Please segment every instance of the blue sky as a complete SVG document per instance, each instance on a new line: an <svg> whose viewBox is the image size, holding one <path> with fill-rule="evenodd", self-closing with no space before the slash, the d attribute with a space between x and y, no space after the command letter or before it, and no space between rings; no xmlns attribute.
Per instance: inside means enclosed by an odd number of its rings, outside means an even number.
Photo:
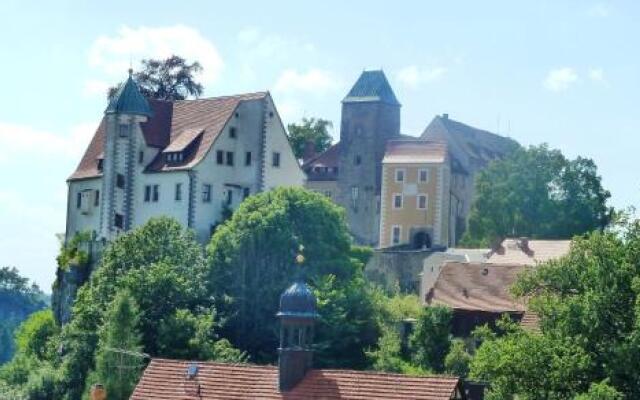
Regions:
<svg viewBox="0 0 640 400"><path fill-rule="evenodd" d="M546 142L571 157L581 155L595 159L606 188L612 192L611 204L616 207L639 206L640 180L637 167L640 148L640 54L638 50L640 3L632 1L450 1L446 2L326 1L312 3L300 1L184 2L119 1L99 2L75 1L36 2L4 0L0 6L0 75L3 79L0 110L0 265L13 265L48 291L54 278L55 260L59 245L55 235L65 230L66 178L73 171L106 106L104 89L124 79L130 60L135 68L144 57L163 57L173 53L201 61L205 69L201 78L209 96L270 89L286 124L310 115L330 119L339 127L340 101L363 69L384 69L402 105L402 133L418 135L436 114L448 113L453 119L510 136L525 145Z"/></svg>

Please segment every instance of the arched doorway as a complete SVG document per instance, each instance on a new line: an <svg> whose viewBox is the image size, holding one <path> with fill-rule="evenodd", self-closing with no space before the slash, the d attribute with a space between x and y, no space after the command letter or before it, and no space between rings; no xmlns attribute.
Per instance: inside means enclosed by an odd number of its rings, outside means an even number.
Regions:
<svg viewBox="0 0 640 400"><path fill-rule="evenodd" d="M424 231L419 231L414 234L413 239L413 246L415 249L430 248L431 248L431 239L429 235L429 234Z"/></svg>

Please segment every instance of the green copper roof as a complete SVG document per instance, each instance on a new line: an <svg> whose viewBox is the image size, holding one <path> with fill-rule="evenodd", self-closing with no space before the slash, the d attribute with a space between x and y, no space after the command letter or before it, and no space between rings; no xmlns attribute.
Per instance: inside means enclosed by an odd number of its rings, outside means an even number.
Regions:
<svg viewBox="0 0 640 400"><path fill-rule="evenodd" d="M151 116L152 112L148 102L144 96L141 93L137 85L133 79L130 70L128 79L125 83L121 85L115 95L111 99L107 108L104 114L113 114L118 113Z"/></svg>
<svg viewBox="0 0 640 400"><path fill-rule="evenodd" d="M377 101L395 105L399 105L400 104L396 98L394 93L383 71L379 70L374 71L364 71L342 102L358 102Z"/></svg>

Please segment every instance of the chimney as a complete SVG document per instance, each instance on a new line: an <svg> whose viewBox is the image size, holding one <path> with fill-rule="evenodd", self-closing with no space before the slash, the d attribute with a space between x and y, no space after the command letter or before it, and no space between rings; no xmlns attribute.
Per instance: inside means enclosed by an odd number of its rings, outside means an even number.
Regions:
<svg viewBox="0 0 640 400"><path fill-rule="evenodd" d="M277 315L281 321L279 356L278 364L279 374L279 390L283 393L294 388L299 382L303 380L306 374L312 367L313 352L312 348L315 320L318 316L316 312L316 298L305 283L299 281L290 286L280 297L280 309Z"/></svg>
<svg viewBox="0 0 640 400"><path fill-rule="evenodd" d="M315 144L312 140L306 140L304 144L303 154L302 159L303 159L303 163L306 162L317 155Z"/></svg>
<svg viewBox="0 0 640 400"><path fill-rule="evenodd" d="M91 400L105 400L107 399L105 387L101 384L94 384L91 389L90 394L90 396Z"/></svg>

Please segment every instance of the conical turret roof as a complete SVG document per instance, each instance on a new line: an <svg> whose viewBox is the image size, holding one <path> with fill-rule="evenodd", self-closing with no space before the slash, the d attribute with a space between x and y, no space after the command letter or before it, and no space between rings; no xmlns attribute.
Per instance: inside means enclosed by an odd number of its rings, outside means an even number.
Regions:
<svg viewBox="0 0 640 400"><path fill-rule="evenodd" d="M111 98L105 114L128 114L148 116L152 116L152 111L147 100L140 91L138 86L132 78L132 71L129 69L129 76L126 82L119 87L115 95Z"/></svg>
<svg viewBox="0 0 640 400"><path fill-rule="evenodd" d="M363 71L361 75L347 95L342 101L346 103L353 102L374 102L376 101L394 105L400 105L383 71L381 70L373 70L371 71Z"/></svg>

